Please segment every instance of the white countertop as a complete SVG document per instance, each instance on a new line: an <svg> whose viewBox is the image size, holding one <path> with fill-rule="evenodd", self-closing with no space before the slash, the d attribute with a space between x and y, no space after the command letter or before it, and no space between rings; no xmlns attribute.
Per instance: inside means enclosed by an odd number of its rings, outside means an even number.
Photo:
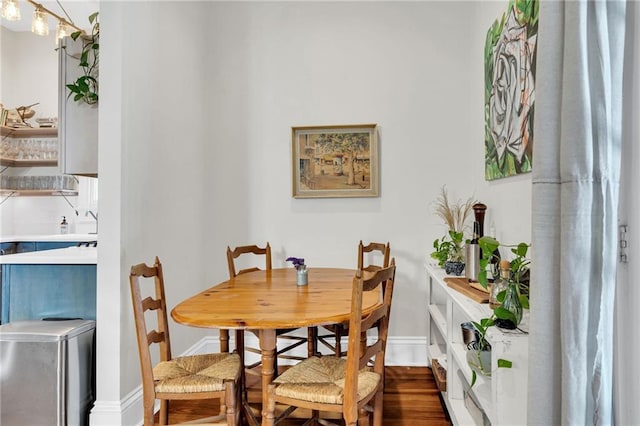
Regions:
<svg viewBox="0 0 640 426"><path fill-rule="evenodd" d="M98 241L98 234L43 234L41 235L10 235L6 236L4 235L0 236L0 243L11 242L59 242L74 241L83 242Z"/></svg>
<svg viewBox="0 0 640 426"><path fill-rule="evenodd" d="M30 252L0 256L0 264L97 264L97 247L69 247L60 249L46 250Z"/></svg>

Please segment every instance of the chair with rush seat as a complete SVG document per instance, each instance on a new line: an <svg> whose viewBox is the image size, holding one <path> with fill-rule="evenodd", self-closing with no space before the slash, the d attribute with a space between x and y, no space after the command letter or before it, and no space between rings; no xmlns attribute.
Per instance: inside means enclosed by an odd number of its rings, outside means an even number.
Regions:
<svg viewBox="0 0 640 426"><path fill-rule="evenodd" d="M373 426L382 426L385 355L389 323L389 318L395 275L395 261L392 259L390 266L371 272L358 270L352 284L351 316L349 322L349 332L348 351L346 358L335 356L312 357L288 369L272 382L268 388L267 405L263 424L272 426L299 407L311 410L312 417L306 424L317 422L323 424L334 424L319 417L320 411L341 413L346 425L368 424L369 411L373 411ZM363 316L362 302L364 292L381 291L382 286L383 302L372 311ZM377 328L376 341L370 344L365 336L367 329ZM277 419L275 413L276 403L288 406ZM365 423L358 423L360 419Z"/></svg>
<svg viewBox="0 0 640 426"><path fill-rule="evenodd" d="M143 263L132 266L130 273L130 282L142 377L144 416L144 426L154 425L154 404L156 399L160 399L160 411L159 420L162 425L168 424L168 410L169 400L184 399L220 399L220 413L214 420L226 420L226 425L240 425L240 388L241 363L240 356L235 353L213 353L172 358L165 296L162 266L157 256L154 265L150 266ZM156 311L157 322L156 329L149 330L150 316L145 317L146 311ZM151 359L151 346L159 350L159 362L154 366ZM142 294L152 294L145 298ZM206 418L207 422L215 418Z"/></svg>
<svg viewBox="0 0 640 426"><path fill-rule="evenodd" d="M390 244L387 242L386 244L382 243L372 242L366 245L360 240L358 247L358 270L363 270L371 272L389 266L390 252ZM333 351L336 356L346 356L346 351L342 350L341 339L348 334L348 322L340 324L334 324L322 326L332 334L322 334L318 333L317 337L317 341ZM381 265L374 264L370 262L375 255L375 260L381 260ZM367 266L364 266L366 260Z"/></svg>
<svg viewBox="0 0 640 426"><path fill-rule="evenodd" d="M227 259L230 278L242 274L260 270L258 267L250 267L238 270L236 263L241 255L247 255L251 254L265 257L265 270L272 270L271 251L270 245L267 241L266 247L262 248L255 245L239 246L232 250L227 246ZM307 357L292 355L289 352L295 348L309 342L309 338L287 334L295 330L287 329L277 329L276 334L278 340L288 342L285 346L277 349L274 367L277 371L278 358L285 359L302 360ZM236 331L236 340L242 342L245 351L260 354L261 352L259 348L251 347L244 344L243 330ZM246 374L260 375L259 370L255 368L262 363L259 361L245 365ZM244 362L246 361L238 343L236 346ZM309 347L307 353L313 354L315 352ZM221 334L222 338L224 338L224 334ZM257 335L255 331L251 331Z"/></svg>

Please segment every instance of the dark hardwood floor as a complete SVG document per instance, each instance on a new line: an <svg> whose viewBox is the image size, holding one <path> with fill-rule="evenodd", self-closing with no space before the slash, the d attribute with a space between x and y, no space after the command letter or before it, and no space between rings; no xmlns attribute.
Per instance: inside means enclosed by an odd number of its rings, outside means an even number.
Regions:
<svg viewBox="0 0 640 426"><path fill-rule="evenodd" d="M386 376L384 400L384 426L418 426L427 425L442 426L451 424L441 402L440 396L431 369L424 367L401 367L395 366L386 368ZM206 401L171 401L169 423L174 424L188 421L217 414L218 406L218 401L204 400ZM282 426L300 426L304 421L300 419L287 419L278 424ZM254 389L254 397L259 400L259 389ZM250 393L250 400L254 399Z"/></svg>

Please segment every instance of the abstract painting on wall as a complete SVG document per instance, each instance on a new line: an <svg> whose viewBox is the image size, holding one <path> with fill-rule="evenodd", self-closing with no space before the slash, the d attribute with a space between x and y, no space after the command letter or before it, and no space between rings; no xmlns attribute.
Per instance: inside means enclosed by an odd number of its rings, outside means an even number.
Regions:
<svg viewBox="0 0 640 426"><path fill-rule="evenodd" d="M536 47L538 27L539 0L510 0L507 11L493 23L487 34L484 51L485 65L485 180L494 180L532 171L533 124L534 114L535 86Z"/></svg>

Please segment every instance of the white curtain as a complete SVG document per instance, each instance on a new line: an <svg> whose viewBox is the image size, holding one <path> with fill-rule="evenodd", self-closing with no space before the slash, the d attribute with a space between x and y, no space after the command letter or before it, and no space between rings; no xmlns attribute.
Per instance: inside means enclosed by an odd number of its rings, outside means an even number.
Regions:
<svg viewBox="0 0 640 426"><path fill-rule="evenodd" d="M539 425L565 424L569 425L608 424L613 423L613 402L612 398L614 305L617 253L617 226L621 154L621 120L624 41L626 5L624 1L543 1L540 5L536 79L536 110L534 124L532 242L531 330L529 344L529 376L528 423Z"/></svg>
<svg viewBox="0 0 640 426"><path fill-rule="evenodd" d="M614 335L614 401L615 423L619 425L636 425L640 423L640 364L637 357L640 352L640 331L637 326L640 322L640 287L638 277L640 277L640 213L640 166L640 74L640 4L636 2L628 2L625 50L623 105L623 126L622 171L620 193L620 225L626 225L626 231L623 235L627 247L621 249L621 255L626 256L626 261L619 264L615 306L616 314L616 327Z"/></svg>

